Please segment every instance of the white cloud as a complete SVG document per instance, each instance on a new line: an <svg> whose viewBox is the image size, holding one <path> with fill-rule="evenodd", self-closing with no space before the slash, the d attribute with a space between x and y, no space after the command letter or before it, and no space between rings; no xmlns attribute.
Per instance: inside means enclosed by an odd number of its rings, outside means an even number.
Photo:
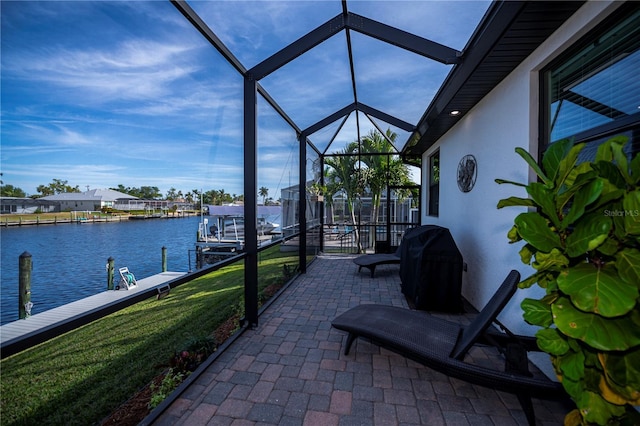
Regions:
<svg viewBox="0 0 640 426"><path fill-rule="evenodd" d="M168 2L9 2L12 9L3 7L2 106L3 172L12 171L43 185L55 178L68 179L70 183L95 187L157 185L165 192L170 186L185 190L201 187L218 188L234 193L242 193L243 89L242 78ZM341 2L336 1L225 1L189 3L248 68L341 12ZM401 50L352 32L359 100L409 122L419 118L450 68ZM338 34L265 78L261 83L302 129L353 102L345 34ZM411 2L374 2L349 0L349 10L461 49L476 23L465 25L473 14L472 22L485 5L429 1ZM259 184L274 189L288 179L289 171L297 174L297 155L289 155L297 145L295 134L272 109L259 105ZM331 148L332 152L357 138L353 114ZM310 137L322 141L332 137L335 128ZM361 133L366 134L372 125L363 117ZM435 67L447 70L429 78Z"/></svg>
<svg viewBox="0 0 640 426"><path fill-rule="evenodd" d="M20 56L12 57L5 72L33 84L45 83L64 90L67 95L76 102L85 103L102 103L118 99L152 99L171 93L170 85L177 80L187 77L198 70L193 64L176 64L188 49L184 46L138 40L130 40L110 50L62 48L47 48L30 52L21 52Z"/></svg>

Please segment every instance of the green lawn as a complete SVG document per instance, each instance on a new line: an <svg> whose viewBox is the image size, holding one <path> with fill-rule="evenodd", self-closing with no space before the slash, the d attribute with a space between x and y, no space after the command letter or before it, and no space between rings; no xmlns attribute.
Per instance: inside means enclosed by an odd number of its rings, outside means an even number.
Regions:
<svg viewBox="0 0 640 426"><path fill-rule="evenodd" d="M168 367L169 358L191 340L210 336L218 326L242 307L244 276L244 263L241 261L171 290L170 294L161 300L149 299L30 349L3 360L0 364L0 407L2 424L75 425L88 425L97 423ZM261 290L272 284L282 284L286 280L282 270L296 267L298 262L297 253L281 253L277 246L259 254L259 286Z"/></svg>

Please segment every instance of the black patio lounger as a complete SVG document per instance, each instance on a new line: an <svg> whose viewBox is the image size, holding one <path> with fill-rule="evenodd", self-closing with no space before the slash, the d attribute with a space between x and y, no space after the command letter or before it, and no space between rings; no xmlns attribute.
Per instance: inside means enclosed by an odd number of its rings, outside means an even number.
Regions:
<svg viewBox="0 0 640 426"><path fill-rule="evenodd" d="M530 424L536 424L531 397L550 399L565 395L561 384L544 377L533 377L527 370L526 351L538 350L534 338L505 334L490 326L515 292L521 275L516 271L511 271L495 294L470 325L464 326L419 311L385 305L369 304L357 306L336 317L332 323L333 327L348 332L344 354L348 354L353 341L358 337L363 337L445 374L471 383L515 394L518 398ZM465 356L472 346L478 343L492 343L506 352L507 366L505 372L465 362ZM519 354L514 360L513 353Z"/></svg>
<svg viewBox="0 0 640 426"><path fill-rule="evenodd" d="M363 267L370 269L372 279L374 276L375 269L378 265L387 264L400 264L401 259L400 254L401 246L399 246L395 253L384 253L368 254L360 256L352 260L354 263L359 266L358 271L359 273Z"/></svg>

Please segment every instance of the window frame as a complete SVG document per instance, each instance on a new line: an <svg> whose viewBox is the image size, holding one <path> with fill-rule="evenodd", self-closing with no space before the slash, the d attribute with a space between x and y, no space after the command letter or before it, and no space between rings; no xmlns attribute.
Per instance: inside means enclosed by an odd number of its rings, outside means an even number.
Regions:
<svg viewBox="0 0 640 426"><path fill-rule="evenodd" d="M438 149L428 156L429 171L428 176L428 189L427 212L428 216L435 217L439 217L439 194L440 172L438 172L438 177L434 180L434 159L437 163L437 166L440 167L440 149Z"/></svg>
<svg viewBox="0 0 640 426"><path fill-rule="evenodd" d="M570 60L590 44L595 42L602 35L621 22L637 9L633 4L625 4L605 19L587 34L559 55L539 72L538 76L539 80L539 136L538 153L540 159L552 142L550 133L551 117L551 109L548 73ZM581 131L566 137L573 138L574 143L600 143L613 136L623 133L630 132L631 136L631 156L640 152L640 108L637 112L621 119L595 126L586 130Z"/></svg>

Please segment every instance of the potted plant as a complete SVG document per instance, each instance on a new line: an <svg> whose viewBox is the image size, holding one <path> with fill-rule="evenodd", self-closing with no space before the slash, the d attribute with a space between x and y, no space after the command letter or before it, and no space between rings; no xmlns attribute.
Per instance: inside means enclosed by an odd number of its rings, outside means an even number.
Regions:
<svg viewBox="0 0 640 426"><path fill-rule="evenodd" d="M555 372L578 408L566 415L565 425L592 424L640 424L640 416L635 408L640 404L640 157L636 155L630 162L624 150L627 137L619 136L607 141L598 148L594 161L579 162L578 157L585 145L566 140L552 144L544 154L539 165L526 150L515 148L517 152L537 174L539 180L526 184L496 179L499 184L507 183L525 188L529 198L512 197L498 201L498 207L521 206L530 208L516 217L508 236L510 243L525 242L519 253L523 263L533 267L535 272L519 284L522 289L536 284L546 291L541 299L524 299L522 303L523 317L529 323L542 328L536 333L538 347L550 355Z"/></svg>

